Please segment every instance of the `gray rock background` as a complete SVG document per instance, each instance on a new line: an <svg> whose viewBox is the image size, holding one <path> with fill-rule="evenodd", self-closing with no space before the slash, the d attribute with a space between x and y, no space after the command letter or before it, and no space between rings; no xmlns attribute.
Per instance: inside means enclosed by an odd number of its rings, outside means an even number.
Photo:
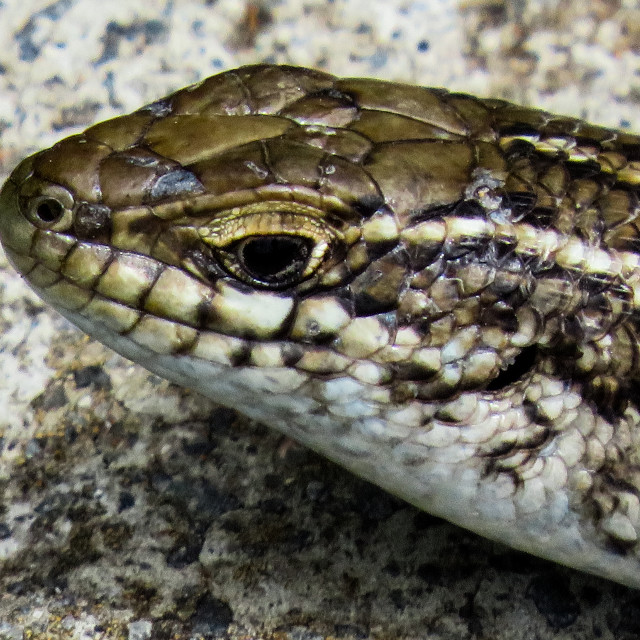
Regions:
<svg viewBox="0 0 640 640"><path fill-rule="evenodd" d="M262 638L304 640L328 638L495 639L628 639L640 637L640 593L504 548L409 507L263 427L155 377L86 338L38 301L0 256L0 640L27 638ZM129 111L182 86L226 68L259 61L312 65L337 74L375 76L498 96L618 127L640 128L640 8L636 2L454 0L366 2L362 0L249 2L225 0L148 0L132 3L85 0L6 0L0 4L0 172L2 179L22 157L94 122Z"/></svg>

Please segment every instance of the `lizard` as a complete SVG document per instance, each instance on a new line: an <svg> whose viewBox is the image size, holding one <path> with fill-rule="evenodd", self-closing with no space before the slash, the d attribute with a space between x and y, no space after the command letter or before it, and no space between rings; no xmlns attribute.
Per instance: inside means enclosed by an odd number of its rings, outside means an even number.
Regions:
<svg viewBox="0 0 640 640"><path fill-rule="evenodd" d="M86 333L148 369L272 427L414 505L495 541L633 587L640 588L640 411L638 407L640 271L640 137L499 100L379 80L341 78L306 68L261 64L223 72L123 116L100 123L20 162L0 191L0 238L8 259L38 295Z"/></svg>

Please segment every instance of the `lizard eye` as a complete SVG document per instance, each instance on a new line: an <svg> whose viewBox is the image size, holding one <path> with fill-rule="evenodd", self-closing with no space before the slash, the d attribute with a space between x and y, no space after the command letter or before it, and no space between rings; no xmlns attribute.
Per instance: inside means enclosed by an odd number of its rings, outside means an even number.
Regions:
<svg viewBox="0 0 640 640"><path fill-rule="evenodd" d="M260 283L269 286L286 286L302 279L311 254L312 244L311 239L299 236L281 235L247 237L236 244L235 251L240 266L251 278Z"/></svg>
<svg viewBox="0 0 640 640"><path fill-rule="evenodd" d="M296 285L316 272L327 258L330 253L330 244L324 240L306 236L281 233L247 235L223 247L216 247L217 256L225 269L238 279L252 286L271 289L281 289Z"/></svg>
<svg viewBox="0 0 640 640"><path fill-rule="evenodd" d="M38 228L60 231L67 229L71 225L74 202L72 194L66 188L52 184L41 184L35 185L25 184L20 196L20 204L22 212L29 221Z"/></svg>
<svg viewBox="0 0 640 640"><path fill-rule="evenodd" d="M198 227L198 232L205 245L212 248L219 264L234 277L251 286L275 290L295 286L314 275L336 256L344 241L341 231L330 224L315 209L292 203L287 211L281 203L264 202L237 208L219 214Z"/></svg>

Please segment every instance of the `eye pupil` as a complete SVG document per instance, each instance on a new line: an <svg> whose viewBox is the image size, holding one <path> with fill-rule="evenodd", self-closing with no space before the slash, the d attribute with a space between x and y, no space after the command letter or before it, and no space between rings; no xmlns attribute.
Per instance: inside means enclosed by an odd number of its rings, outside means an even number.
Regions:
<svg viewBox="0 0 640 640"><path fill-rule="evenodd" d="M295 236L281 235L272 235L270 236L246 238L239 247L238 256L242 265L247 272L257 280L265 283L283 286L289 284L301 275L309 258L311 240Z"/></svg>
<svg viewBox="0 0 640 640"><path fill-rule="evenodd" d="M64 206L57 200L50 198L48 198L41 201L37 206L35 210L36 215L43 223L52 223L57 221L63 216L64 210Z"/></svg>

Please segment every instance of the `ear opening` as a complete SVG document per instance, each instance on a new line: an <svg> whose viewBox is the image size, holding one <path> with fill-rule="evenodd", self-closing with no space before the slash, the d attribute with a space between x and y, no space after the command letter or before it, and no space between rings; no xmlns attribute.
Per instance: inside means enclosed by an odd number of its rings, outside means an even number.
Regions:
<svg viewBox="0 0 640 640"><path fill-rule="evenodd" d="M514 359L513 362L504 369L490 382L486 388L487 391L499 391L517 382L530 372L536 364L538 352L538 345L533 345L523 349Z"/></svg>

